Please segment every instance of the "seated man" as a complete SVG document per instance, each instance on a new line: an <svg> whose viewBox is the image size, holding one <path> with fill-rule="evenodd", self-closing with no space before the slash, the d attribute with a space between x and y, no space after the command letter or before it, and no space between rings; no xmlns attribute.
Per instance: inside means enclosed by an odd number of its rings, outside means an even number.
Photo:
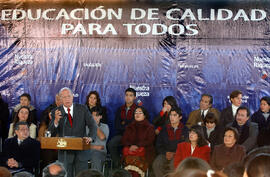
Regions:
<svg viewBox="0 0 270 177"><path fill-rule="evenodd" d="M92 110L92 115L98 127L97 128L97 137L95 142L93 143L91 143L91 149L89 155L91 163L91 168L99 171L102 172L102 166L106 158L107 152L106 147L106 143L108 139L109 134L109 130L108 125L100 122L100 121L102 118L102 108L100 107L94 107Z"/></svg>
<svg viewBox="0 0 270 177"><path fill-rule="evenodd" d="M169 115L170 123L164 126L161 130L161 131L157 137L156 145L156 149L159 154L156 158L153 163L153 170L155 174L156 177L162 177L169 172L174 170L174 168L173 164L175 152L176 152L177 144L184 141L187 136L188 132L188 129L182 124L180 120L182 119L182 113L180 108L175 108L173 107L170 112Z"/></svg>
<svg viewBox="0 0 270 177"><path fill-rule="evenodd" d="M27 171L31 173L33 173L33 169L38 166L39 161L40 157L40 145L39 141L36 140L29 137L29 127L27 123L25 122L18 122L15 127L15 131L16 135L12 138L7 139L4 144L3 151L3 160L5 164L4 165L8 167L11 172L20 171Z"/></svg>
<svg viewBox="0 0 270 177"><path fill-rule="evenodd" d="M186 126L189 128L193 126L194 125L202 125L204 121L204 119L208 112L209 112L213 113L218 120L219 120L220 113L217 109L213 108L212 107L213 101L213 97L211 95L207 94L202 94L200 102L200 108L191 112L189 115L189 117L186 123Z"/></svg>
<svg viewBox="0 0 270 177"><path fill-rule="evenodd" d="M60 162L56 161L56 162L50 164L46 166L43 170L42 177L65 177L67 173L65 169L63 164Z"/></svg>
<svg viewBox="0 0 270 177"><path fill-rule="evenodd" d="M239 144L245 147L246 151L248 152L257 146L258 127L257 123L252 122L249 120L250 114L249 108L242 106L238 108L236 114L236 118L233 122L228 124L227 127L231 126L237 129L239 133L239 135L238 144Z"/></svg>
<svg viewBox="0 0 270 177"><path fill-rule="evenodd" d="M12 112L11 122L12 120L12 123L14 119L16 114L21 107L24 106L25 106L29 107L30 111L30 116L33 120L30 121L34 123L35 124L37 124L37 119L36 110L34 106L30 105L31 101L31 96L27 93L23 93L20 97L20 103L15 106Z"/></svg>

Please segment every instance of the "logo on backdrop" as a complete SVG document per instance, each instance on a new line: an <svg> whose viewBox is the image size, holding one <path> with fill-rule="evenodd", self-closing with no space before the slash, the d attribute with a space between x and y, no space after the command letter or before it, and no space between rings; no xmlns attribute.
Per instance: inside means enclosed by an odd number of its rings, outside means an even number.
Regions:
<svg viewBox="0 0 270 177"><path fill-rule="evenodd" d="M144 97L149 97L150 95L150 88L149 84L141 83L133 83L128 87L135 89L136 91L136 97L141 97L139 96Z"/></svg>

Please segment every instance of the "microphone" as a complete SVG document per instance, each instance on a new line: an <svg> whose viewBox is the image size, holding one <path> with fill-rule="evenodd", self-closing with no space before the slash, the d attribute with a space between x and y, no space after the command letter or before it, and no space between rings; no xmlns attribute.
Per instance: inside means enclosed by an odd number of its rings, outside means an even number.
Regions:
<svg viewBox="0 0 270 177"><path fill-rule="evenodd" d="M62 134L64 138L65 136L65 129L66 125L65 127L67 119L68 115L68 114L64 112L63 117L64 121L63 125L63 129L62 133L64 134Z"/></svg>

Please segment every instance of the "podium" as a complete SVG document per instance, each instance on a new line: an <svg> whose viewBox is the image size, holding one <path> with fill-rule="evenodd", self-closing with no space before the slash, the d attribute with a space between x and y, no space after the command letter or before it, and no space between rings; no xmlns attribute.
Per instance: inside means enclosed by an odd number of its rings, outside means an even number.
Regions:
<svg viewBox="0 0 270 177"><path fill-rule="evenodd" d="M49 149L66 150L86 150L90 149L91 144L86 144L86 143L83 138L62 137L61 137L41 137L41 149Z"/></svg>

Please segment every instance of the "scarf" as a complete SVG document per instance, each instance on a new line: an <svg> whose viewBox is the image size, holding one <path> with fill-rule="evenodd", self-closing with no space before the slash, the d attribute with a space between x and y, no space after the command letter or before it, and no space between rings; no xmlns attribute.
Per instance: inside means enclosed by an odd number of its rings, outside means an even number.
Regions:
<svg viewBox="0 0 270 177"><path fill-rule="evenodd" d="M170 125L172 124L167 124L166 128L167 126L167 129L168 137L170 141L176 140L180 140L181 139L182 131L183 127L184 127L182 123L180 121L178 127L174 133L174 128Z"/></svg>
<svg viewBox="0 0 270 177"><path fill-rule="evenodd" d="M121 109L121 119L123 120L128 119L126 120L131 120L133 116L133 114L136 108L137 107L135 103L134 102L130 108L129 108L127 112L126 111L127 108L126 105L122 105L120 109Z"/></svg>

